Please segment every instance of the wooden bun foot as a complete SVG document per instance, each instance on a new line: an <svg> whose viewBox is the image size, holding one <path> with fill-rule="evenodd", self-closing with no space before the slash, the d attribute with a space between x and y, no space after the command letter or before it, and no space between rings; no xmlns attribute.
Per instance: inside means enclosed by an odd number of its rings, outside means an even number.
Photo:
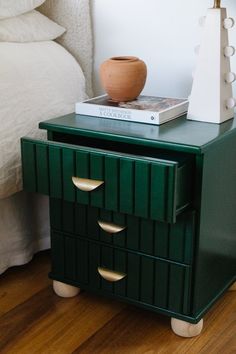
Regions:
<svg viewBox="0 0 236 354"><path fill-rule="evenodd" d="M80 291L80 288L72 286L68 284L63 283L55 280L53 280L53 287L54 291L58 296L66 298L73 297L77 295Z"/></svg>
<svg viewBox="0 0 236 354"><path fill-rule="evenodd" d="M235 281L229 289L229 291L236 291L236 283Z"/></svg>
<svg viewBox="0 0 236 354"><path fill-rule="evenodd" d="M171 325L173 332L179 336L189 338L197 336L201 333L203 326L203 319L202 319L196 324L189 323L175 318L171 318Z"/></svg>

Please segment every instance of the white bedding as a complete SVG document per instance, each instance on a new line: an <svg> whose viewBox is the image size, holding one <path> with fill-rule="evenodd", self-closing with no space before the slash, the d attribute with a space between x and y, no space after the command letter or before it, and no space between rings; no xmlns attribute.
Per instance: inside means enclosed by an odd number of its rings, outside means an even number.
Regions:
<svg viewBox="0 0 236 354"><path fill-rule="evenodd" d="M74 111L74 106L75 102L86 98L85 89L85 80L81 68L74 58L62 47L58 44L49 40L48 42L25 43L0 43L0 153L0 199L7 197L22 189L21 172L20 145L20 138L24 136L39 137L46 136L44 132L37 129L38 122L44 120L72 112Z"/></svg>
<svg viewBox="0 0 236 354"><path fill-rule="evenodd" d="M40 195L28 193L22 191L8 198L0 200L0 274L4 272L8 267L24 264L30 261L34 253L50 248L50 241L48 197Z"/></svg>

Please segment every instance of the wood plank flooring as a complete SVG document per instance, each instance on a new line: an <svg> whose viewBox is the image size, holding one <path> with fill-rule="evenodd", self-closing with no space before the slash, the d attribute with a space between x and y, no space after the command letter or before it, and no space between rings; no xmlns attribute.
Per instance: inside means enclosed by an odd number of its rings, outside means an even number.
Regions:
<svg viewBox="0 0 236 354"><path fill-rule="evenodd" d="M112 300L106 299L83 292L73 299L61 299L52 292L51 281L47 276L50 266L50 252L40 252L32 262L25 266L12 268L0 276L0 353L19 354L30 354L34 353L45 354L68 354L72 353L87 354L151 354L162 353L191 354L200 353L215 354L219 353L230 354L236 353L236 292L227 292L223 297L204 318L205 323L203 333L199 337L191 339L181 338L173 334L170 328L170 321L167 317L159 315L125 304Z"/></svg>

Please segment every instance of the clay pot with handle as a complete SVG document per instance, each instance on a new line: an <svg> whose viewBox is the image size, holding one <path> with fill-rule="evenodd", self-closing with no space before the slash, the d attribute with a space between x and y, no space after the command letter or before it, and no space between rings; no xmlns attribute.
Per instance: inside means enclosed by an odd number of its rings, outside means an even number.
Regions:
<svg viewBox="0 0 236 354"><path fill-rule="evenodd" d="M107 60L102 63L100 67L100 77L102 85L108 95L112 101L117 102L124 102L131 101L138 97L142 90L145 84L147 75L147 69L146 65L143 61L136 57L128 56L122 56L120 57L114 57Z"/></svg>

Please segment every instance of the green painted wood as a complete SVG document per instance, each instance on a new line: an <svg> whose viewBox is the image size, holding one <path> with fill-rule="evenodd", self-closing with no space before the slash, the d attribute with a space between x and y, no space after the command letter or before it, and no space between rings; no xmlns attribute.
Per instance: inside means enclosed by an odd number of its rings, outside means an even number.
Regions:
<svg viewBox="0 0 236 354"><path fill-rule="evenodd" d="M195 250L196 261L193 288L193 311L194 315L205 312L213 302L222 295L228 286L236 280L236 219L235 215L236 207L236 190L235 186L236 176L236 166L235 162L236 154L236 144L235 133L226 137L223 141L207 151L202 158L197 160L197 164L199 171L196 182L198 188L196 194L200 200L200 210L198 215L197 232L196 238L198 246Z"/></svg>
<svg viewBox="0 0 236 354"><path fill-rule="evenodd" d="M178 223L171 225L170 229L169 238L169 258L174 260L177 261L182 262L185 258L185 230L186 224L185 220L181 219Z"/></svg>
<svg viewBox="0 0 236 354"><path fill-rule="evenodd" d="M38 193L49 195L50 194L49 185L49 164L48 151L48 147L44 145L36 145L36 154L35 158L36 162L37 184L37 189Z"/></svg>
<svg viewBox="0 0 236 354"><path fill-rule="evenodd" d="M169 232L170 224L158 222L155 222L154 231L154 255L158 257L168 258L169 254Z"/></svg>
<svg viewBox="0 0 236 354"><path fill-rule="evenodd" d="M156 219L162 221L170 221L175 220L174 209L175 211L175 183L176 171L177 165L168 166L163 164L163 165L152 164L151 169L151 177L150 208L150 212L151 218Z"/></svg>
<svg viewBox="0 0 236 354"><path fill-rule="evenodd" d="M126 238L127 240L126 231L127 229L124 230L116 234L114 234L113 239L113 244L117 246L125 248L126 246ZM127 228L127 223L126 216L123 214L117 213L113 213L113 223L120 226L126 226Z"/></svg>
<svg viewBox="0 0 236 354"><path fill-rule="evenodd" d="M118 192L119 184L119 161L120 160L115 157L110 156L106 156L105 159L105 179L106 183L105 188L105 209L117 211L119 210L119 190Z"/></svg>
<svg viewBox="0 0 236 354"><path fill-rule="evenodd" d="M29 148L29 153L32 163L33 169L37 168L28 178L28 182L24 184L26 191L29 182L29 189L38 192L36 170L43 182L43 186L40 186L40 192L58 198L62 198L67 201L73 202L81 199L81 203L102 208L108 203L109 209L113 208L116 212L118 202L118 212L136 215L162 221L172 222L176 222L176 215L179 211L176 207L177 194L186 192L176 190L178 183L176 183L180 177L177 170L178 164L176 161L168 161L157 159L150 159L147 157L136 157L128 155L120 155L116 153L58 143L36 141L30 145L31 140L27 139L23 139L22 144L26 143ZM97 189L91 192L81 192L73 185L72 177L81 175L82 170L87 177L89 172L89 178L99 180L104 180L104 184ZM114 160L118 171L117 178L112 181L105 179L109 177ZM35 157L35 150L44 151L44 159L38 161L37 154ZM182 162L188 171L188 162ZM186 203L186 195L181 199ZM25 146L21 152L25 154ZM117 171L114 167L113 174ZM110 197L111 203L107 202ZM113 161L111 164L106 161Z"/></svg>
<svg viewBox="0 0 236 354"><path fill-rule="evenodd" d="M117 269L114 269L113 258L113 249L109 247L103 246L101 248L101 256L100 263L99 265L113 271ZM113 283L106 280L101 277L101 284L102 290L110 293L113 292Z"/></svg>
<svg viewBox="0 0 236 354"><path fill-rule="evenodd" d="M74 205L73 203L65 202L62 205L62 227L64 232L70 233L74 233L75 227L74 221L75 223L74 212L75 212Z"/></svg>
<svg viewBox="0 0 236 354"><path fill-rule="evenodd" d="M64 273L65 262L64 255L64 239L61 234L53 231L51 233L51 250L52 270L52 274L61 279L61 280L65 278Z"/></svg>
<svg viewBox="0 0 236 354"><path fill-rule="evenodd" d="M151 168L151 190L150 194L151 198L150 203L150 212L151 218L161 220L165 220L166 216L167 218L166 211L166 196L167 188L166 184L167 172L167 167L163 165L159 166L155 164L153 164ZM162 205L162 208L158 206Z"/></svg>
<svg viewBox="0 0 236 354"><path fill-rule="evenodd" d="M168 308L172 311L183 313L183 306L184 298L185 282L184 284L185 278L185 268L182 267L178 265L171 264L170 266L169 281L169 301Z"/></svg>
<svg viewBox="0 0 236 354"><path fill-rule="evenodd" d="M101 154L93 153L94 154L90 154L90 178L95 180L104 181L104 158ZM93 206L102 208L104 205L104 186L102 185L97 189L93 191L90 195L91 201L91 203Z"/></svg>
<svg viewBox="0 0 236 354"><path fill-rule="evenodd" d="M133 213L134 183L134 164L132 160L121 158L120 161L120 183L119 187L120 193L120 210L122 213L126 213L131 214Z"/></svg>
<svg viewBox="0 0 236 354"><path fill-rule="evenodd" d="M182 262L190 264L193 258L193 244L195 233L195 220L194 213L188 214L180 215L177 223L170 225L169 240L169 258L178 262Z"/></svg>
<svg viewBox="0 0 236 354"><path fill-rule="evenodd" d="M60 200L51 198L51 204L50 208L51 218L51 227L57 230L95 240L99 240L104 243L127 249L137 251L145 254L167 259L186 264L192 264L194 259L193 251L195 235L195 213L191 212L178 216L175 224L169 224L162 222L156 222L151 220L113 212L103 209L95 208L80 204L68 202L63 202ZM121 226L126 226L126 229L116 234L110 234L100 228L98 220L114 223Z"/></svg>
<svg viewBox="0 0 236 354"><path fill-rule="evenodd" d="M112 212L109 211L104 209L101 209L100 211L99 220L107 222L112 222ZM113 241L113 234L108 233L102 229L100 227L100 241L108 243L112 243Z"/></svg>
<svg viewBox="0 0 236 354"><path fill-rule="evenodd" d="M47 131L47 139L53 141L54 139L54 133L51 131Z"/></svg>
<svg viewBox="0 0 236 354"><path fill-rule="evenodd" d="M184 263L191 264L191 263L194 258L194 246L196 230L196 217L195 213L191 213L193 214L188 214L188 220L186 217L185 231L185 235L184 248L185 246L184 255Z"/></svg>
<svg viewBox="0 0 236 354"><path fill-rule="evenodd" d="M194 161L189 161L188 165L183 165L178 168L177 172L177 176L172 176L172 181L174 178L174 183L176 183L175 189L177 194L172 197L175 198L176 208L177 210L182 208L180 207L189 203L189 197L192 201L194 199L193 188L193 183L188 183L191 181L195 180L195 171L196 173L195 165Z"/></svg>
<svg viewBox="0 0 236 354"><path fill-rule="evenodd" d="M133 144L144 146L188 152L197 154L201 154L206 151L212 146L223 140L227 137L236 133L236 119L230 120L219 125L215 124L208 124L204 122L199 122L187 120L185 116L179 118L157 127L152 125L121 121L110 120L94 117L80 116L73 113L61 117L42 122L39 125L40 128L56 132L72 134L85 137L101 139L109 141Z"/></svg>
<svg viewBox="0 0 236 354"><path fill-rule="evenodd" d="M165 262L156 262L155 267L155 283L154 281L155 287L155 291L154 304L159 307L166 308L168 308L169 287L168 285L169 279L169 263Z"/></svg>
<svg viewBox="0 0 236 354"><path fill-rule="evenodd" d="M140 232L140 220L135 217L131 215L128 215L127 218L127 228L126 232L127 238L127 244L126 244L128 249L137 250L138 252L139 248Z"/></svg>
<svg viewBox="0 0 236 354"><path fill-rule="evenodd" d="M87 217L88 222L87 227L88 237L95 240L99 240L100 234L100 228L97 221L99 220L99 209L97 208L88 208L88 212Z"/></svg>
<svg viewBox="0 0 236 354"><path fill-rule="evenodd" d="M149 189L150 185L150 164L146 162L140 162L140 161L135 163L135 202L134 200L135 206L135 215L145 217L147 218L149 215L149 209L150 193Z"/></svg>
<svg viewBox="0 0 236 354"><path fill-rule="evenodd" d="M35 144L31 142L27 141L22 141L22 145L21 149L22 153L22 159L23 179L23 183L24 189L25 189L30 192L33 192L37 191L37 178L35 164Z"/></svg>
<svg viewBox="0 0 236 354"><path fill-rule="evenodd" d="M99 265L100 267L101 261L101 248L98 244L92 243L90 243L89 246L89 257L87 260L87 261L89 264L89 282L91 289L95 289L96 290L100 289L101 285L101 278L97 269Z"/></svg>
<svg viewBox="0 0 236 354"><path fill-rule="evenodd" d="M154 251L154 223L152 220L146 219L141 219L140 226L140 250L144 253L152 255Z"/></svg>
<svg viewBox="0 0 236 354"><path fill-rule="evenodd" d="M132 274L131 285L128 277L123 285L127 283L127 287L121 288L115 295L142 306L144 300L145 304L154 310L161 308L164 312L181 317L199 319L235 278L236 249L235 244L235 199L234 186L236 178L234 163L236 151L235 145L236 119L219 125L191 122L182 117L159 127L125 122L118 122L70 115L53 121L41 123L41 127L47 128L49 139L58 141L47 143L22 139L23 181L26 190L48 194L54 198L63 199L68 205L55 200L50 202L51 216L51 227L63 233L52 231L52 268L54 277L79 285L83 283L79 269L87 269L87 287L106 294L108 290L101 289L96 269L101 260L101 243L93 244L92 237L97 238L100 232L87 226L95 215L83 209L84 222L77 221L77 191L70 185L71 173L77 173L77 152L85 152L88 156L98 154L103 160L103 170L104 180L113 175L112 180L105 182L102 205L97 197L91 202L90 194L85 202L80 202L89 209L94 204L117 213L126 219L133 232L127 230L117 245L122 248L117 249L106 243L115 265L126 268L128 275ZM128 182L132 184L132 190L120 195L121 177L121 159L132 162L132 177ZM150 266L152 260L154 262L153 275L154 282L149 281L147 287L143 290L142 283ZM196 220L193 215L178 215L185 204L189 204L192 199L191 207L196 209ZM179 160L181 150L191 154L196 163L194 166ZM155 256L166 260L149 257L143 253L149 251L152 238ZM68 145L81 140L88 148ZM125 151L134 155L123 155L115 151ZM150 228L141 226L145 224L143 220L150 222ZM108 147L106 151L95 150L95 146L102 148ZM73 158L64 155L68 149ZM124 210L119 208L122 197ZM121 287L122 283L113 285L114 293L117 285ZM144 166L150 166L149 172L145 171ZM152 300L150 287L154 286ZM180 263L172 263L169 259L173 259ZM83 246L87 244L87 255ZM82 262L78 267L78 256ZM84 245L78 245L79 239ZM191 264L194 268L182 264ZM177 151L176 158L172 152ZM132 198L125 200L129 194ZM115 214L111 213L114 222ZM135 254L127 249L140 253ZM140 183L139 176L144 180ZM113 162L107 162L111 157ZM75 213L68 213L73 209ZM63 141L68 144L58 142Z"/></svg>
<svg viewBox="0 0 236 354"><path fill-rule="evenodd" d="M85 178L89 178L90 172L90 157L88 152L82 151L76 151L76 177ZM89 204L89 198L90 196L88 192L82 191L77 188L76 191L76 198L79 203L85 204Z"/></svg>
<svg viewBox="0 0 236 354"><path fill-rule="evenodd" d="M127 274L127 255L125 251L114 249L114 269L120 272ZM120 296L126 296L127 279L127 275L125 278L120 281L116 282L114 285L114 293Z"/></svg>
<svg viewBox="0 0 236 354"><path fill-rule="evenodd" d="M103 267L113 270L113 250L112 248L107 246L101 245L101 253L100 266Z"/></svg>
<svg viewBox="0 0 236 354"><path fill-rule="evenodd" d="M63 149L62 152L62 162L63 160L62 168L63 192L63 198L67 201L71 201L71 202L75 201L75 188L72 182L72 178L75 174L74 157L74 151L68 148L69 149Z"/></svg>
<svg viewBox="0 0 236 354"><path fill-rule="evenodd" d="M141 280L140 295L140 299L141 301L146 303L153 304L154 284L155 284L154 279L154 261L152 258L142 257L141 262Z"/></svg>
<svg viewBox="0 0 236 354"><path fill-rule="evenodd" d="M166 208L167 217L164 219L162 219L162 221L175 222L176 220L176 212L175 212L177 208L177 195L180 191L179 190L177 194L176 187L176 180L177 182L179 176L177 170L177 164L174 166L168 166L167 171L168 169L168 178L166 178L166 183L168 186L167 193L165 197L167 201ZM188 185L188 189L191 183L191 179L189 179ZM185 197L185 189L181 189L184 194ZM190 198L190 196L188 193L188 198ZM184 202L185 202L185 198L183 197ZM183 205L185 204L180 204Z"/></svg>
<svg viewBox="0 0 236 354"><path fill-rule="evenodd" d="M76 268L77 260L76 243L76 239L71 237L64 237L64 255L65 259L64 268L64 274L65 278L73 280L76 280L77 273Z"/></svg>
<svg viewBox="0 0 236 354"><path fill-rule="evenodd" d="M188 267L185 267L185 273L184 284L184 288L183 293L184 291L183 300L183 313L186 314L190 314L191 312L191 308L192 304L190 300L192 295L192 268Z"/></svg>
<svg viewBox="0 0 236 354"><path fill-rule="evenodd" d="M63 186L62 177L62 150L58 147L53 146L49 148L49 170L50 190L50 196L53 198L62 198L63 193L62 184Z"/></svg>
<svg viewBox="0 0 236 354"><path fill-rule="evenodd" d="M140 256L135 254L129 253L128 252L127 265L128 270L127 275L127 296L138 301L140 296Z"/></svg>
<svg viewBox="0 0 236 354"><path fill-rule="evenodd" d="M59 230L63 231L62 222L62 215L63 211L62 210L62 201L57 199L51 198L50 199L50 224L51 228L55 230Z"/></svg>
<svg viewBox="0 0 236 354"><path fill-rule="evenodd" d="M77 255L76 268L77 272L77 276L79 280L82 284L88 284L89 280L89 246L86 240L78 239L77 242L76 249Z"/></svg>
<svg viewBox="0 0 236 354"><path fill-rule="evenodd" d="M88 211L88 207L82 204L79 204L75 203L73 207L74 207L75 211L75 234L79 234L81 236L87 236L88 234L87 225L88 219L87 221Z"/></svg>
<svg viewBox="0 0 236 354"><path fill-rule="evenodd" d="M176 313L188 315L190 313L191 279L191 267L150 257L144 255L140 255L97 242L89 241L84 238L69 236L53 232L52 234L53 244L53 252L56 252L53 257L53 275L61 281L67 282L72 279L77 287L86 284L92 289L99 292L100 291L104 294L115 294L136 302L138 304L144 303L163 308ZM115 283L109 281L103 278L98 272L98 266L104 267L112 271L124 272L127 276L123 279Z"/></svg>
<svg viewBox="0 0 236 354"><path fill-rule="evenodd" d="M129 275L129 266L130 255L138 257L140 261L138 268L139 278L134 285L134 298L125 296L123 297L141 306L142 291L143 266L151 258L154 262L154 311L158 308L166 309L177 316L198 319L235 278L235 212L235 200L234 185L236 177L234 160L236 151L235 144L236 125L234 120L218 125L187 121L182 117L159 127L124 122L121 126L119 122L70 115L50 122L42 123L49 131L50 139L72 143L76 135L87 145L102 147L110 146L111 151L101 153L104 159L104 179L112 172L106 171L110 155L114 160L114 168L109 167L110 171L118 171L117 178L118 191L110 181L108 194L104 185L104 207L116 212L120 212L120 163L121 153L116 155L110 141L115 142L117 151L126 151L135 155L135 158L123 156L122 159L133 162L132 195L131 211L124 218L133 217L133 229L136 235L128 231L125 232L122 249L112 249L113 258L119 266L125 265ZM37 174L42 175L47 162L38 161L37 150L46 151L47 149L37 149L38 145L29 148L29 158L25 167L24 159L27 154L22 147L24 173L29 170L28 161L32 160L33 173L29 175L26 190L41 191L62 199L64 191L59 182L63 180L62 167L63 150L69 146L56 144L59 150L58 161L58 183L51 183L53 172L51 168L52 160L50 156L53 145L48 147L49 163L49 181L40 181L39 187ZM145 202L141 204L137 202L140 190L137 186L140 164L137 168L139 161L141 165L150 164L150 184L143 182L143 189L150 187L150 195L155 198L148 203L148 213L144 215ZM187 168L176 160L165 155L166 152L160 149L182 151L195 154L195 167L188 164ZM156 256L166 258L166 261L148 257L143 254L127 253L128 244L138 251L150 249L150 239L153 238L153 247ZM192 198L192 207L196 209L196 217L182 214L176 217L184 204L188 204ZM153 230L145 240L142 218L156 220L151 222ZM56 220L60 215L62 208L56 207L55 213L51 218L51 224L60 229L60 222ZM140 157L141 145L145 155L175 162L174 164ZM62 254L57 270L63 280L64 267L60 269L64 263ZM193 265L194 274L189 266L169 262L168 259L174 259L182 263ZM58 249L62 248L63 242L57 237L56 242ZM124 252L125 256L119 258L115 251ZM73 237L80 239L76 226ZM158 175L162 178L161 187L157 185ZM96 251L100 254L102 244L98 244ZM83 149L89 154L94 154L95 151ZM79 147L69 147L76 153ZM109 192L113 195L113 199L109 200ZM194 181L194 185L189 185L188 181ZM78 274L75 283L80 282ZM154 163L158 166L154 172ZM47 193L47 185L51 190ZM87 286L91 288L89 279ZM91 206L90 198L87 203ZM77 166L74 160L72 165ZM101 291L98 285L97 292Z"/></svg>

